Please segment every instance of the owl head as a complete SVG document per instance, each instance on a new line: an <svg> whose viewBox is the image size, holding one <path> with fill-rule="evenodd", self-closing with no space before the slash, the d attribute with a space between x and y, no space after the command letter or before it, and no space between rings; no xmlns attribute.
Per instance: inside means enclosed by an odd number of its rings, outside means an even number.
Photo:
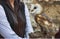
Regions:
<svg viewBox="0 0 60 39"><path fill-rule="evenodd" d="M31 14L37 14L41 13L43 9L41 5L37 3L35 4L31 4L30 10L29 8Z"/></svg>

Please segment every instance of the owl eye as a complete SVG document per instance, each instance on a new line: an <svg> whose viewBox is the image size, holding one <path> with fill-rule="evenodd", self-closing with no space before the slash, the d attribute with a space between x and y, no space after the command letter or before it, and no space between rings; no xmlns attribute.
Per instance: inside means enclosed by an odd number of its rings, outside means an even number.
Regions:
<svg viewBox="0 0 60 39"><path fill-rule="evenodd" d="M34 7L35 10L37 7Z"/></svg>

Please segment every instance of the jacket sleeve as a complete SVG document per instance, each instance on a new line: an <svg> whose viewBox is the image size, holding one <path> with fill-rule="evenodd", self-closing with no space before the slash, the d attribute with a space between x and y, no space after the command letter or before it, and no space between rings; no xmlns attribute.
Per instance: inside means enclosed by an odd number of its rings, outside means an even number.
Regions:
<svg viewBox="0 0 60 39"><path fill-rule="evenodd" d="M28 33L29 35L29 33L33 32L33 28L31 24L30 18L30 14L26 4L25 5L25 10L26 22L27 23L26 26L26 36L29 37Z"/></svg>
<svg viewBox="0 0 60 39"><path fill-rule="evenodd" d="M1 4L0 7L0 34L6 39L23 39L17 35L11 28L9 23L5 14L5 12Z"/></svg>

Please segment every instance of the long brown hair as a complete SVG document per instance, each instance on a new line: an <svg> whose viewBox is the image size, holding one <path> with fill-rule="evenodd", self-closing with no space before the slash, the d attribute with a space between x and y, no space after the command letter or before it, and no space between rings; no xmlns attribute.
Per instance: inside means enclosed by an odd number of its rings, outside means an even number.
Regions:
<svg viewBox="0 0 60 39"><path fill-rule="evenodd" d="M20 0L14 0L15 3L13 4L17 6L18 9L20 5L21 8L21 4ZM9 0L0 0L0 3L5 3L9 5L10 6L11 6Z"/></svg>
<svg viewBox="0 0 60 39"><path fill-rule="evenodd" d="M13 19L13 26L12 26L13 28L12 29L15 30L16 32L20 36L21 35L21 37L24 37L24 34L25 34L25 27L26 27L26 18L25 18L25 12L24 9L25 9L24 4L22 2L20 2L20 0L14 0L14 11L11 5L10 5L9 0L0 0L0 2L8 6L9 9L11 9L11 11L13 11L13 14L15 14L17 20L18 21L18 23L15 23ZM8 13L10 13L7 11ZM6 16L9 17L9 16ZM16 29L16 28L18 28ZM18 31L20 31L18 32ZM21 32L19 33L19 32ZM8 20L9 21L9 20ZM19 29L19 30L18 29Z"/></svg>
<svg viewBox="0 0 60 39"><path fill-rule="evenodd" d="M24 13L25 13L23 10L24 3L20 2L20 0L14 0L14 7L15 7L14 11L11 5L10 4L9 0L0 0L0 3L2 3L6 4L12 9L16 15L18 15L16 14L20 11L19 10ZM24 8L25 8L25 7L24 6ZM26 20L25 19L25 21L26 21Z"/></svg>

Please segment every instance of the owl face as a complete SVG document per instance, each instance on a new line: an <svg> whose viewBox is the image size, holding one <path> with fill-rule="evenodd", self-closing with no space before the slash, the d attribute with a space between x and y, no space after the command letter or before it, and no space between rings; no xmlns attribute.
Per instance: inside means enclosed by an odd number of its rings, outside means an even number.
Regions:
<svg viewBox="0 0 60 39"><path fill-rule="evenodd" d="M37 4L31 4L30 11L30 13L38 14L41 13L43 8L42 7L40 4L36 3Z"/></svg>

